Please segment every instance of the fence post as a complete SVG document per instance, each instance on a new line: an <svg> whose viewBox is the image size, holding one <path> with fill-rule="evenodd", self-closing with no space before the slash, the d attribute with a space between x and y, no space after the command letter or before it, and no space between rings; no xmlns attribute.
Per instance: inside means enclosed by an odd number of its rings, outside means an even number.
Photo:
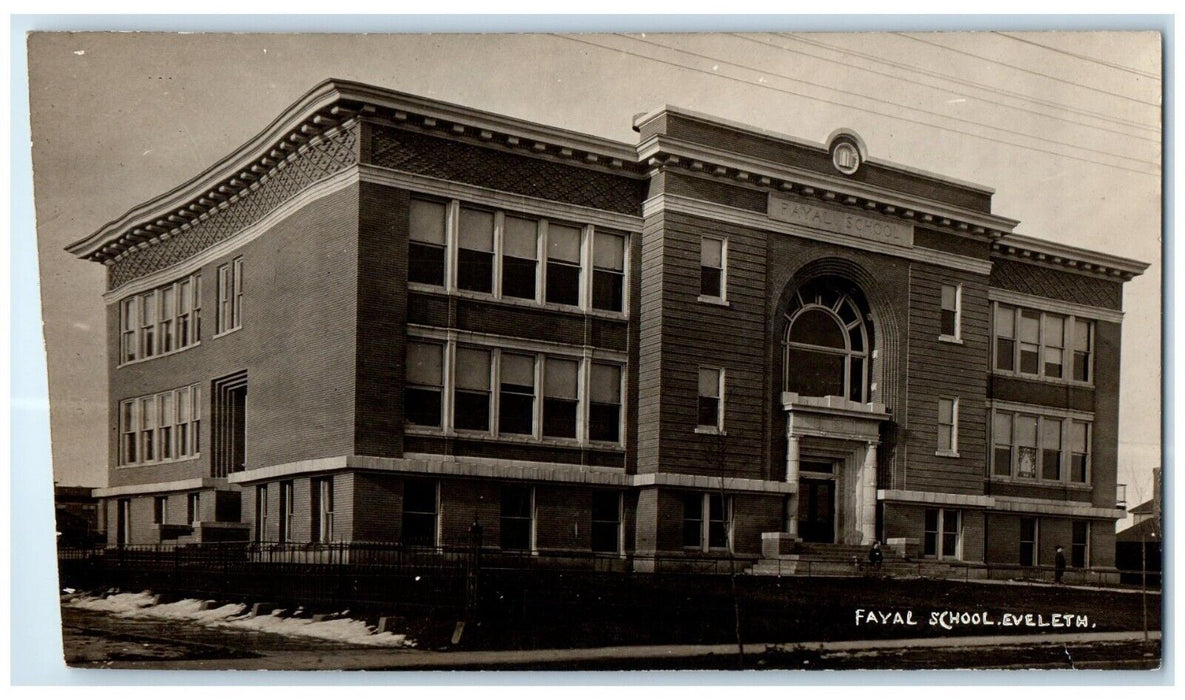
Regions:
<svg viewBox="0 0 1185 700"><path fill-rule="evenodd" d="M467 561L465 584L464 619L468 622L475 618L478 605L478 581L480 566L480 559L483 540L483 528L476 519L470 527L470 551Z"/></svg>

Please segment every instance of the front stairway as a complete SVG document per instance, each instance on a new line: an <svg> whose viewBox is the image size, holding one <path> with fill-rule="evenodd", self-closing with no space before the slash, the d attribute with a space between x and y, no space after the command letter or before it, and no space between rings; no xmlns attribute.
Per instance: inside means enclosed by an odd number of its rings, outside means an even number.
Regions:
<svg viewBox="0 0 1185 700"><path fill-rule="evenodd" d="M794 545L791 552L758 560L746 573L761 576L840 577L879 575L901 578L930 578L955 579L976 578L982 574L957 562L945 562L929 559L908 559L893 550L881 548L885 558L879 571L872 569L868 562L868 546L860 545L830 544L799 542Z"/></svg>

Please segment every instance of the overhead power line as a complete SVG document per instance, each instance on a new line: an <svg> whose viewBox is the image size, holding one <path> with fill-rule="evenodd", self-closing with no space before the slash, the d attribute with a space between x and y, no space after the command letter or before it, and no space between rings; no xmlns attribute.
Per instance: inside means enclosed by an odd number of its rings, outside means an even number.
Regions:
<svg viewBox="0 0 1185 700"><path fill-rule="evenodd" d="M892 114L800 93L795 91L698 68L685 64L636 53L622 48L606 46L578 36L555 34L553 36L574 42L589 45L603 50L627 55L689 71L724 79L753 87L757 87L810 100L864 112L933 129L937 129L1008 146L1138 174L1159 176L1159 170L1143 170L1099 161L1058 151L1023 145L1014 142ZM1158 163L1136 159L1126 158L1158 168Z"/></svg>
<svg viewBox="0 0 1185 700"><path fill-rule="evenodd" d="M1159 82L1163 79L1159 74L1130 67L1052 46L1027 39L1008 32L995 31L994 34L1019 42L1029 44L1050 51L1118 70L1149 78Z"/></svg>

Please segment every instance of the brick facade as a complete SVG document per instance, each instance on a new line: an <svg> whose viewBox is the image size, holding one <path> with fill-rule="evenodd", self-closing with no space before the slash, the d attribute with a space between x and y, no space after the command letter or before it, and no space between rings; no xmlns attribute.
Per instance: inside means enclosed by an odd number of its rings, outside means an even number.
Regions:
<svg viewBox="0 0 1185 700"><path fill-rule="evenodd" d="M519 487L530 489L530 548L539 553L591 553L594 499L620 493L620 556L725 557L729 548L688 545L697 521L688 504L722 498L734 554L760 557L763 534L780 532L858 544L872 537L923 546L929 509L959 511L958 557L969 562L1018 563L1021 517L1040 518L1039 562L1052 562L1052 544L1070 545L1074 521L1090 521L1090 566L1111 567L1115 501L1122 282L1144 269L1139 263L1070 249L1039 265L1024 255L1031 243L1009 234L1015 223L992 213L990 190L879 163L863 162L853 175L838 172L827 147L791 141L672 108L639 118L637 148L480 113L458 120L458 107L436 113L422 101L358 111L359 96L304 148L250 143L223 179L190 183L193 203L171 214L177 194L133 214L70 248L80 256L112 263L107 320L110 390L109 488L102 490L110 543L115 544L120 498L131 504L128 544L248 536L272 542L281 536L281 488L293 494L284 539L300 543L319 539L321 480L332 480L334 541L401 542L408 484L437 487L435 544L463 547L478 522L486 547L503 542L503 514ZM838 284L860 309L868 376L844 373L849 397L788 394L786 340L803 289ZM993 310L998 299L1089 319L1093 335L1090 382L1053 381L993 370ZM1090 422L1089 483L992 477L993 413L1000 405ZM462 207L485 210L495 223L522 216L536 222L536 299L511 298L457 287ZM121 365L121 300L196 273L202 279L200 344ZM202 389L200 455L121 466L121 401L195 385ZM412 205L416 198L442 203L444 283L411 282ZM405 398L410 371L408 339L440 348L440 423L416 425ZM501 370L492 363L504 353L530 357L535 370L530 431L501 431ZM462 400L458 348L485 348L491 362L482 390L491 424L487 432L459 429L447 408ZM580 229L579 303L549 303L544 286L560 238L552 226ZM202 491L200 522L241 524L170 535L152 528L154 496L167 493L170 523L194 490ZM242 327L216 335L219 268L242 258ZM577 369L572 434L546 435L542 426L565 361ZM700 425L701 369L723 370L723 429ZM723 299L701 295L703 240L723 240ZM957 401L956 450L943 449L939 399ZM236 431L233 398L219 381L246 372L245 415ZM958 337L943 337L943 308L951 289L958 289ZM486 264L500 280L506 224L496 224ZM243 468L218 473L237 441L245 442ZM625 241L620 262L597 248L606 233ZM774 215L775 201L813 213L811 220ZM607 288L625 301L620 309L593 308ZM258 487L267 490L266 522L256 534ZM295 111L288 117L315 130L316 118ZM729 154L719 163L705 162L707 152Z"/></svg>

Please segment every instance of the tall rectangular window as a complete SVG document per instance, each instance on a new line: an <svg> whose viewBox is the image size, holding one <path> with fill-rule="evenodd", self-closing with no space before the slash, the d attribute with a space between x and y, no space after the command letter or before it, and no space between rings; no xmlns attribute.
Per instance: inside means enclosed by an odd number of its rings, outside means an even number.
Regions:
<svg viewBox="0 0 1185 700"><path fill-rule="evenodd" d="M695 548L704 551L731 547L731 517L732 499L715 492L684 494L683 544L684 548Z"/></svg>
<svg viewBox="0 0 1185 700"><path fill-rule="evenodd" d="M134 400L120 402L120 428L121 440L120 463L124 465L134 464L138 462L137 438L138 432L138 410L139 402Z"/></svg>
<svg viewBox="0 0 1185 700"><path fill-rule="evenodd" d="M1038 546L1039 528L1037 518L1020 518L1019 563L1023 566L1036 566L1038 562Z"/></svg>
<svg viewBox="0 0 1185 700"><path fill-rule="evenodd" d="M461 347L456 350L456 384L454 394L454 427L460 430L467 430L488 432L490 428L490 351L481 349Z"/></svg>
<svg viewBox="0 0 1185 700"><path fill-rule="evenodd" d="M504 220L502 267L502 296L534 300L536 296L538 257L538 221L512 216L506 216Z"/></svg>
<svg viewBox="0 0 1185 700"><path fill-rule="evenodd" d="M191 442L191 429L190 425L191 403L190 389L186 387L178 390L176 395L177 405L177 428L176 433L177 453L178 457L185 457L189 455L192 449L196 451Z"/></svg>
<svg viewBox="0 0 1185 700"><path fill-rule="evenodd" d="M137 356L137 345L136 296L123 301L121 305L121 362L127 362L135 360Z"/></svg>
<svg viewBox="0 0 1185 700"><path fill-rule="evenodd" d="M1041 462L1041 478L1048 480L1061 480L1062 448L1062 421L1044 416L1041 420L1041 441L1042 445Z"/></svg>
<svg viewBox="0 0 1185 700"><path fill-rule="evenodd" d="M243 257L237 257L231 263L222 265L217 268L217 282L216 333L220 334L239 328L241 324L242 298L243 288Z"/></svg>
<svg viewBox="0 0 1185 700"><path fill-rule="evenodd" d="M535 393L535 360L534 356L506 353L501 354L499 389L499 434L508 434L532 435L534 431Z"/></svg>
<svg viewBox="0 0 1185 700"><path fill-rule="evenodd" d="M444 345L433 343L410 341L407 346L407 373L404 394L405 419L409 424L437 427L442 427L443 367L443 359Z"/></svg>
<svg viewBox="0 0 1185 700"><path fill-rule="evenodd" d="M324 543L332 542L334 535L334 508L333 477L323 477L313 480L312 495L316 499L313 505L313 513L316 520L313 527L317 542Z"/></svg>
<svg viewBox="0 0 1185 700"><path fill-rule="evenodd" d="M1070 554L1070 565L1075 568L1085 568L1089 566L1089 551L1090 523L1087 521L1072 521L1072 530Z"/></svg>
<svg viewBox="0 0 1185 700"><path fill-rule="evenodd" d="M461 208L458 234L457 275L457 289L487 293L493 293L494 235L494 214L490 212L465 208Z"/></svg>
<svg viewBox="0 0 1185 700"><path fill-rule="evenodd" d="M719 430L723 429L723 369L700 367L698 371L698 397L697 426Z"/></svg>
<svg viewBox="0 0 1185 700"><path fill-rule="evenodd" d="M994 475L1010 476L1012 472L1012 439L1013 415L1008 413L999 412L994 414L993 421L993 471Z"/></svg>
<svg viewBox="0 0 1185 700"><path fill-rule="evenodd" d="M620 442L621 434L621 366L593 363L591 367L589 415L589 441Z"/></svg>
<svg viewBox="0 0 1185 700"><path fill-rule="evenodd" d="M1092 324L1088 321L1076 319L1074 323L1073 352L1073 371L1072 378L1076 381L1087 382L1092 380L1091 369L1091 358L1093 341Z"/></svg>
<svg viewBox="0 0 1185 700"><path fill-rule="evenodd" d="M543 419L543 435L548 437L577 438L578 386L578 361L547 357L545 364Z"/></svg>
<svg viewBox="0 0 1185 700"><path fill-rule="evenodd" d="M580 304L579 294L581 270L580 258L581 228L552 223L548 228L547 239L546 302L575 306Z"/></svg>
<svg viewBox="0 0 1185 700"><path fill-rule="evenodd" d="M1020 312L1020 348L1019 369L1020 373L1036 375L1040 373L1040 336L1041 316L1039 312L1023 309Z"/></svg>
<svg viewBox="0 0 1185 700"><path fill-rule="evenodd" d="M591 547L594 552L620 553L621 549L622 495L621 491L601 490L594 490L592 494L591 525Z"/></svg>
<svg viewBox="0 0 1185 700"><path fill-rule="evenodd" d="M518 486L503 486L501 490L500 509L500 547L505 550L531 550L533 537L534 491L532 487Z"/></svg>
<svg viewBox="0 0 1185 700"><path fill-rule="evenodd" d="M118 545L123 546L130 544L132 521L131 516L130 499L124 498L117 500L116 508L117 512L117 526L116 541Z"/></svg>
<svg viewBox="0 0 1185 700"><path fill-rule="evenodd" d="M156 291L145 293L139 297L139 307L141 316L140 347L140 356L144 358L152 357L156 354L155 331L158 320L157 316Z"/></svg>
<svg viewBox="0 0 1185 700"><path fill-rule="evenodd" d="M1084 422L1074 421L1070 424L1070 480L1077 483L1086 483L1088 479L1090 458L1090 425Z"/></svg>
<svg viewBox="0 0 1185 700"><path fill-rule="evenodd" d="M956 559L960 557L961 512L957 510L947 509L926 509L924 523L924 547L923 552L925 556L932 556L942 559Z"/></svg>
<svg viewBox="0 0 1185 700"><path fill-rule="evenodd" d="M174 458L174 430L175 414L174 393L170 391L159 395L158 403L160 412L159 423L159 438L160 458L166 460Z"/></svg>
<svg viewBox="0 0 1185 700"><path fill-rule="evenodd" d="M624 279L625 237L615 234L596 232L594 238L593 308L619 312L624 310Z"/></svg>
<svg viewBox="0 0 1185 700"><path fill-rule="evenodd" d="M683 516L682 545L686 548L703 549L702 537L704 516L703 507L703 494L697 493L687 493L683 497L684 512Z"/></svg>
<svg viewBox="0 0 1185 700"><path fill-rule="evenodd" d="M193 315L194 303L193 284L189 279L179 283L177 297L177 329L178 345L183 348L189 345L193 336Z"/></svg>
<svg viewBox="0 0 1185 700"><path fill-rule="evenodd" d="M1016 476L1024 478L1037 478L1037 428L1038 420L1036 416L1016 415L1014 419L1014 436L1016 443Z"/></svg>
<svg viewBox="0 0 1185 700"><path fill-rule="evenodd" d="M723 299L725 295L726 255L726 245L723 239L710 238L704 237L701 241L701 261L700 270L701 276L700 295L704 297Z"/></svg>
<svg viewBox="0 0 1185 700"><path fill-rule="evenodd" d="M937 434L938 441L937 448L940 453L955 454L958 450L958 398L938 398L938 411Z"/></svg>
<svg viewBox="0 0 1185 700"><path fill-rule="evenodd" d="M156 461L155 427L157 418L155 396L142 398L140 402L140 417L141 421L140 432L140 443L141 461Z"/></svg>
<svg viewBox="0 0 1185 700"><path fill-rule="evenodd" d="M187 493L187 506L186 521L191 525L197 525L201 519L201 496L200 492Z"/></svg>
<svg viewBox="0 0 1185 700"><path fill-rule="evenodd" d="M159 323L161 352L165 353L173 351L175 346L176 291L172 285L161 289L160 298L160 319Z"/></svg>
<svg viewBox="0 0 1185 700"><path fill-rule="evenodd" d="M168 520L167 511L168 500L167 496L156 496L154 499L154 524L166 524Z"/></svg>
<svg viewBox="0 0 1185 700"><path fill-rule="evenodd" d="M708 520L707 543L709 548L728 548L730 544L730 523L731 497L726 497L718 493L707 493L709 521Z"/></svg>
<svg viewBox="0 0 1185 700"><path fill-rule="evenodd" d="M441 286L445 285L446 249L445 205L439 203L420 200L411 200L410 208L409 255L408 280L412 282Z"/></svg>
<svg viewBox="0 0 1185 700"><path fill-rule="evenodd" d="M438 480L413 480L404 481L402 524L402 542L409 545L434 546L438 543Z"/></svg>
<svg viewBox="0 0 1185 700"><path fill-rule="evenodd" d="M255 512L255 540L259 542L265 542L268 534L267 526L268 504L268 489L267 485L260 485L256 487Z"/></svg>
<svg viewBox="0 0 1185 700"><path fill-rule="evenodd" d="M197 385L192 385L190 393L192 398L190 427L191 435L191 454L196 455L200 453L201 447L201 432L200 428L201 420L201 388Z"/></svg>
<svg viewBox="0 0 1185 700"><path fill-rule="evenodd" d="M292 541L294 534L293 530L294 510L294 483L290 481L282 481L279 485L279 534L278 541L283 543Z"/></svg>
<svg viewBox="0 0 1185 700"><path fill-rule="evenodd" d="M996 369L1013 372L1016 366L1015 361L1016 344L1015 339L1015 326L1016 312L1015 308L998 305L995 312L995 365Z"/></svg>
<svg viewBox="0 0 1185 700"><path fill-rule="evenodd" d="M1063 379L1063 362L1065 327L1065 318L1060 316L1044 314L1042 320L1043 349L1044 359L1043 373L1046 378Z"/></svg>
<svg viewBox="0 0 1185 700"><path fill-rule="evenodd" d="M945 284L941 286L941 303L940 334L945 337L958 339L960 335L961 297L961 286Z"/></svg>

